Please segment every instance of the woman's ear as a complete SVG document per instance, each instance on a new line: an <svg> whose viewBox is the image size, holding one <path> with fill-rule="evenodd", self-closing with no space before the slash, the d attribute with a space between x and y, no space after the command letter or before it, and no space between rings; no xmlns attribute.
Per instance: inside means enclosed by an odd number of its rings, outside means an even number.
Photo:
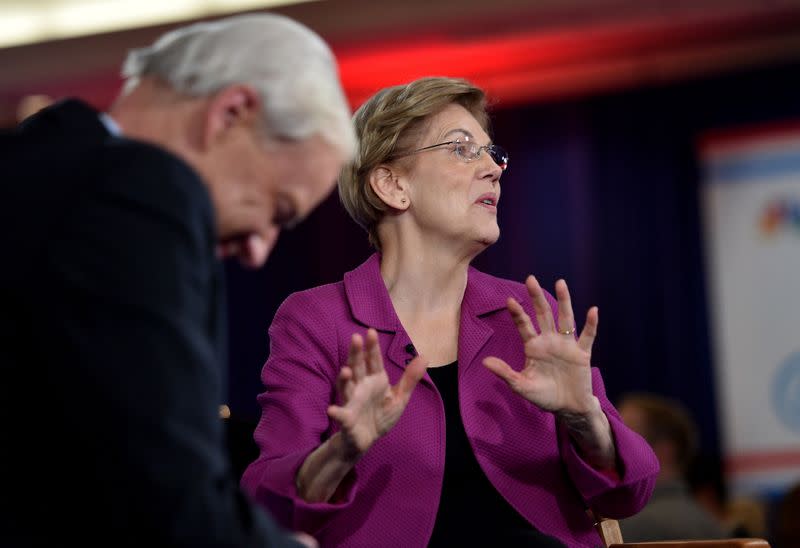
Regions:
<svg viewBox="0 0 800 548"><path fill-rule="evenodd" d="M404 211L410 206L410 200L407 191L406 185L393 167L386 165L381 165L372 170L369 177L369 183L372 189L379 198L389 206L397 210Z"/></svg>

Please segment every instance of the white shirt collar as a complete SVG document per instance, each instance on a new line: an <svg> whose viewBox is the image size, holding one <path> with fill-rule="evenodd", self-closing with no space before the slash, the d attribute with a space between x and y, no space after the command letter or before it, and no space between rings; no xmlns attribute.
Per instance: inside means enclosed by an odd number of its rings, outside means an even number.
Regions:
<svg viewBox="0 0 800 548"><path fill-rule="evenodd" d="M108 114L102 111L99 115L100 122L103 124L112 136L122 136L122 130L118 123Z"/></svg>

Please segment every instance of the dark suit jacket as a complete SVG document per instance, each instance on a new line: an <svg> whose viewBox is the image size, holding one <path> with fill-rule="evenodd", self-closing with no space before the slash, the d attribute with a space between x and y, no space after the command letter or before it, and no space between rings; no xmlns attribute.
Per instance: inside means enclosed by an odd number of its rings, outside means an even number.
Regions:
<svg viewBox="0 0 800 548"><path fill-rule="evenodd" d="M223 426L218 416L225 376L225 326L221 268L216 258L213 210L205 187L190 166L158 147L110 135L93 109L78 101L68 101L43 111L0 139L3 262L0 361L0 391L4 420L0 453L0 546L84 544L160 546L269 546L295 545L240 493L224 450Z"/></svg>

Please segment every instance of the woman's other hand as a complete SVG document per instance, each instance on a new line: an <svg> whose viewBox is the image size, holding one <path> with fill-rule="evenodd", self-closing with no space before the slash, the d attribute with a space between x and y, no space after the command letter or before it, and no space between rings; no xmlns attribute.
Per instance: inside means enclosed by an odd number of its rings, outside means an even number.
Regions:
<svg viewBox="0 0 800 548"><path fill-rule="evenodd" d="M366 342L359 334L354 334L351 340L347 365L341 369L337 382L337 388L340 398L341 405L331 405L328 409L328 415L340 424L342 439L347 450L356 455L363 454L373 443L394 426L402 414L416 385L424 375L428 363L418 356L408 364L401 378L396 385L391 386L384 366L377 333L374 329L369 329L366 336Z"/></svg>
<svg viewBox="0 0 800 548"><path fill-rule="evenodd" d="M361 456L371 447L373 443L394 426L402 414L416 385L425 373L427 362L419 357L410 362L396 385L391 386L383 364L377 333L374 329L369 329L365 341L359 334L354 334L351 340L347 364L341 370L337 379L337 389L340 399L340 405L330 405L327 410L328 416L340 424L340 430L325 441L307 457L297 473L296 484L299 496L310 503L344 499L347 482L343 482Z"/></svg>
<svg viewBox="0 0 800 548"><path fill-rule="evenodd" d="M509 298L507 305L524 344L525 362L521 371L516 371L500 358L487 356L483 362L486 367L506 382L513 391L544 410L554 413L568 429L572 438L590 462L597 468L610 468L614 466L615 450L608 420L601 408L599 400L592 392L591 353L599 322L597 306L589 309L583 329L577 339L575 323L568 287L564 280L558 280L555 287L558 306L558 323L554 318L544 293L535 277L529 276L525 282L541 332L537 333L529 316L515 299Z"/></svg>
<svg viewBox="0 0 800 548"><path fill-rule="evenodd" d="M592 388L590 363L592 346L596 335L598 323L598 310L595 306L589 310L584 328L579 338L575 338L575 324L569 292L565 280L559 280L556 284L559 318L557 326L543 290L534 276L528 276L526 283L540 329L537 333L529 316L515 299L509 297L507 305L524 344L525 362L523 369L517 373L504 361L496 357L488 357L483 362L486 367L506 381L513 390L542 409L556 413L563 412L582 414L591 410L595 403Z"/></svg>

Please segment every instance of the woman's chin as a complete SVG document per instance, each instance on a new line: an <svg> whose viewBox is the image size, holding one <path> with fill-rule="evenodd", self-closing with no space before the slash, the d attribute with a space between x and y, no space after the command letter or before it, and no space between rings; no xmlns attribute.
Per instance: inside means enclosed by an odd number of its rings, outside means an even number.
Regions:
<svg viewBox="0 0 800 548"><path fill-rule="evenodd" d="M476 249L476 254L481 252L496 242L499 238L499 232L491 234L482 234L473 239Z"/></svg>
<svg viewBox="0 0 800 548"><path fill-rule="evenodd" d="M499 228L495 230L484 234L479 237L479 241L485 246L487 247L497 242L500 235Z"/></svg>

